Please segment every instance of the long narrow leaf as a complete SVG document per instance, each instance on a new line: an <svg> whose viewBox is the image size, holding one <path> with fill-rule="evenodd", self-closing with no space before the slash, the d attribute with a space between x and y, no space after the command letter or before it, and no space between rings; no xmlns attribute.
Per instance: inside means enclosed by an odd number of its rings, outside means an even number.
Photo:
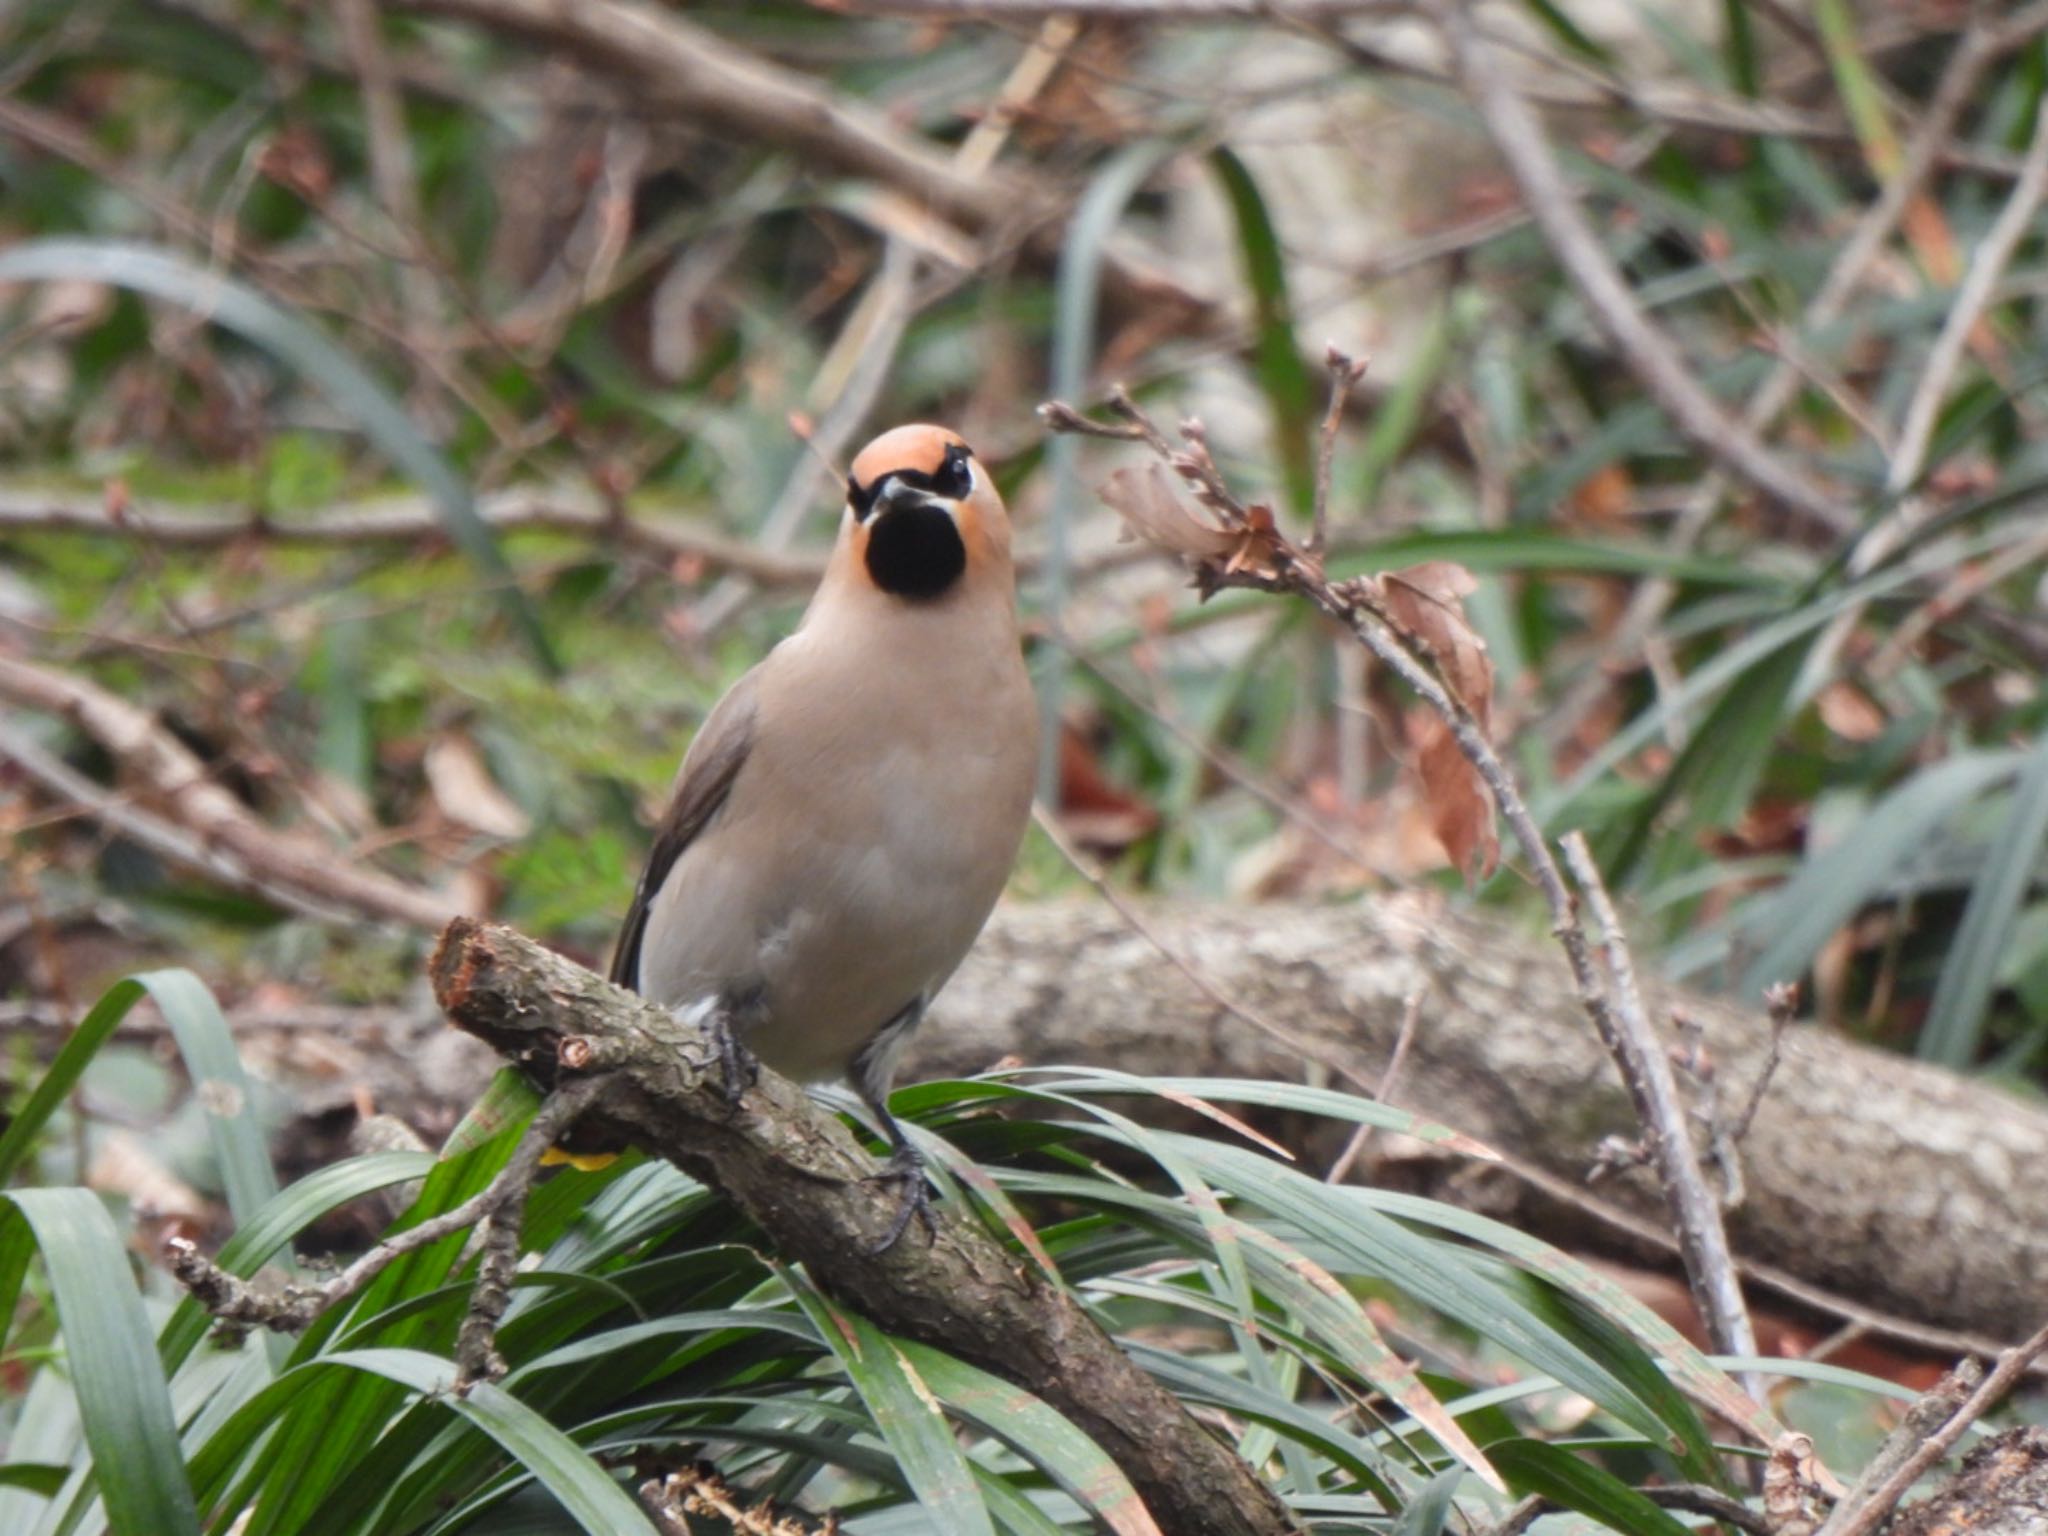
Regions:
<svg viewBox="0 0 2048 1536"><path fill-rule="evenodd" d="M2011 804L1972 889L1963 918L1940 974L1927 1025L1918 1037L1918 1055L1960 1071L1973 1063L1979 1053L1985 1018L1997 980L1999 966L2035 873L2044 839L2048 837L2048 734L2043 735L2033 750L2015 788Z"/></svg>
<svg viewBox="0 0 2048 1536"><path fill-rule="evenodd" d="M208 1133L219 1164L231 1214L238 1224L248 1221L279 1192L248 1079L230 1029L209 989L189 970L178 968L147 972L135 978L147 989L170 1027L204 1112Z"/></svg>
<svg viewBox="0 0 2048 1536"><path fill-rule="evenodd" d="M895 1456L901 1475L938 1528L952 1536L996 1536L989 1509L936 1396L898 1343L858 1315L839 1308L797 1275L789 1274L788 1283L873 1416L875 1425Z"/></svg>
<svg viewBox="0 0 2048 1536"><path fill-rule="evenodd" d="M0 1139L0 1184L10 1180L28 1154L40 1132L71 1091L102 1044L145 992L141 984L132 978L119 982L100 998L61 1049L27 1101L12 1117Z"/></svg>
<svg viewBox="0 0 2048 1536"><path fill-rule="evenodd" d="M14 1255L0 1257L0 1268L18 1273L20 1253L31 1245L42 1255L99 1492L113 1536L199 1536L197 1506L181 1452L168 1389L140 1297L130 1277L126 1248L98 1196L82 1188L20 1190L0 1195L0 1250L15 1249Z"/></svg>

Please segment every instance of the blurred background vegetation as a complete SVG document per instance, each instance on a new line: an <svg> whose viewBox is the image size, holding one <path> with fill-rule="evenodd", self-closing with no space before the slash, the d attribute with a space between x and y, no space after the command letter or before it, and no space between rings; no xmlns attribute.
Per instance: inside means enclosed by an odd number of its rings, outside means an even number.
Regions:
<svg viewBox="0 0 2048 1536"><path fill-rule="evenodd" d="M1514 861L1469 898L1449 873L1407 764L1415 704L1306 610L1240 593L1197 606L1168 562L1125 543L1093 494L1115 451L1042 436L1032 410L1048 395L1086 404L1120 381L1163 418L1198 414L1233 481L1305 526L1327 339L1374 360L1338 441L1332 508L1337 570L1455 559L1481 578L1469 607L1498 665L1497 731L1550 830L1586 827L1655 969L1745 998L1799 977L1819 1018L1887 1046L2036 1087L2048 1062L2048 700L2041 202L2048 175L2042 6L1527 2L1477 11L1511 95L1537 108L1587 231L1725 434L1692 427L1504 171L1474 79L1403 4L1139 6L701 4L498 0L12 0L0 13L0 1006L24 1058L120 974L174 962L267 1014L392 1003L417 987L424 928L217 843L184 859L161 836L184 793L65 690L78 683L153 716L254 822L324 859L513 923L589 960L605 951L680 750L710 701L794 622L831 531L839 467L870 430L907 418L954 423L994 467L1019 521L1034 669L1062 729L1046 797L1068 834L1135 891L1217 899L1328 898L1416 880L1539 922ZM1035 832L1014 884L1029 899L1086 889L1069 860ZM1808 494L1761 492L1728 442L1747 442Z"/></svg>
<svg viewBox="0 0 2048 1536"><path fill-rule="evenodd" d="M2048 1042L2048 909L2033 898L2047 779L2023 768L2043 720L2035 237L2024 226L1939 393L1931 440L1900 476L1899 436L1973 251L2027 183L2041 60L2030 30L1953 7L1860 17L1836 0L1794 20L1770 5L1504 10L1498 20L1612 259L1709 391L1851 515L1840 528L1752 493L1676 432L1563 276L1416 25L1310 10L1290 26L1146 26L1124 19L857 19L798 6L701 7L670 27L711 72L768 71L767 122L740 125L634 77L668 65L579 35L532 47L509 6L333 7L103 4L11 7L0 150L16 270L0 377L8 644L156 711L219 777L269 816L594 955L604 947L674 761L706 702L795 619L835 504L833 465L875 425L925 416L957 423L997 467L1022 524L1038 670L1067 723L1064 810L1134 885L1211 896L1316 894L1426 873L1442 856L1402 775L1408 705L1303 613L1238 597L1197 609L1158 565L1126 558L1090 490L1112 457L1042 443L1031 407L1125 380L1162 411L1200 414L1241 482L1304 514L1325 337L1375 359L1335 465L1340 562L1363 569L1447 556L1484 576L1477 610L1501 674L1504 736L1552 827L1587 826L1673 972L1754 996L1766 980L1810 974L1823 1018L1941 1060L2030 1073ZM56 818L20 778L16 867L60 936L95 927L118 895L127 940L371 994L407 971L365 969L357 940ZM48 992L47 945L6 948L10 989ZM13 727L105 774L62 722L24 715ZM1041 847L1019 877L1033 895L1073 883ZM337 526L377 511L411 514L412 539ZM161 537L122 529L124 508L165 516ZM812 101L851 115L820 133L798 110ZM1971 53L1961 101L1933 99ZM1482 899L1523 903L1512 873Z"/></svg>

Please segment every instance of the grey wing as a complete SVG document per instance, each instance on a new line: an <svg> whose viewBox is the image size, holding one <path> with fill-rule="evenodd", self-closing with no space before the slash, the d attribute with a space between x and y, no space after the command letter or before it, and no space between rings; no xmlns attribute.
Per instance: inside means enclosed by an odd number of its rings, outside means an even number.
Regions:
<svg viewBox="0 0 2048 1536"><path fill-rule="evenodd" d="M615 984L638 991L642 940L651 906L680 858L724 804L753 744L755 720L755 672L748 672L728 691L708 716L686 754L669 807L663 817L615 948L608 978Z"/></svg>

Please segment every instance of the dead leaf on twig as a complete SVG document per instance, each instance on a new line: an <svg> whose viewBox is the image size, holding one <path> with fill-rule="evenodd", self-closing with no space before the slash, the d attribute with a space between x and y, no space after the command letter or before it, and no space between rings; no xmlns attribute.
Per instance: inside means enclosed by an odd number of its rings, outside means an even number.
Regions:
<svg viewBox="0 0 2048 1536"><path fill-rule="evenodd" d="M1142 470L1115 470L1099 490L1102 498L1125 522L1124 538L1139 540L1191 561L1199 567L1199 583L1206 595L1224 580L1245 573L1268 578L1279 575L1285 545L1270 507L1258 503L1246 508L1244 518L1221 527L1199 514L1181 497L1168 473L1155 463Z"/></svg>
<svg viewBox="0 0 2048 1536"><path fill-rule="evenodd" d="M1466 568L1449 561L1433 561L1368 578L1365 584L1382 614L1404 639L1420 645L1434 663L1439 675L1484 730L1489 728L1494 675L1484 640L1468 623L1461 602L1478 588L1476 580Z"/></svg>
<svg viewBox="0 0 2048 1536"><path fill-rule="evenodd" d="M1166 472L1155 464L1141 470L1119 469L1112 473L1100 488L1101 499L1124 519L1123 541L1139 540L1182 557L1204 561L1222 558L1233 549L1235 535L1200 518L1179 496Z"/></svg>
<svg viewBox="0 0 2048 1536"><path fill-rule="evenodd" d="M1445 685L1463 705L1483 733L1489 730L1494 674L1484 641L1464 617L1463 599L1477 589L1476 579L1463 567L1448 561L1433 561L1367 579L1362 583L1377 610L1402 638L1425 651ZM1435 832L1454 866L1473 883L1490 876L1499 862L1499 842L1493 800L1481 776L1459 746L1450 723L1431 715L1417 731L1416 765Z"/></svg>
<svg viewBox="0 0 2048 1536"><path fill-rule="evenodd" d="M1481 777L1458 744L1448 724L1431 713L1421 725L1416 764L1433 828L1453 865L1468 882L1475 884L1491 876L1498 864L1500 847L1492 799Z"/></svg>

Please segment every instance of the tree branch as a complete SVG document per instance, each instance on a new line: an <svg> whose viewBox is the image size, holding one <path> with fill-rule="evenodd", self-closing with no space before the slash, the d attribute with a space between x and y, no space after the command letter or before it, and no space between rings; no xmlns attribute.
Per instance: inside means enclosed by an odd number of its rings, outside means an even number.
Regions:
<svg viewBox="0 0 2048 1536"><path fill-rule="evenodd" d="M341 851L270 828L213 779L198 758L149 714L88 680L0 653L0 701L65 717L105 749L184 832L197 839L203 868L222 851L252 877L318 907L343 906L387 920L434 928L456 913L453 901L347 860ZM35 772L35 756L13 750L0 738L0 750Z"/></svg>
<svg viewBox="0 0 2048 1536"><path fill-rule="evenodd" d="M873 1251L892 1223L899 1200L846 1128L794 1085L766 1071L736 1109L726 1101L715 1049L700 1031L508 929L459 918L446 931L429 967L437 998L454 1023L540 1076L554 1075L564 1057L615 1077L590 1117L715 1184L820 1284L890 1331L946 1350L1036 1393L1071 1418L1120 1464L1163 1529L1192 1536L1278 1536L1293 1529L1282 1504L1245 1463L1192 1419L1176 1399L1120 1351L1073 1295L1007 1252L974 1222L943 1211L928 1243L911 1236L880 1253Z"/></svg>
<svg viewBox="0 0 2048 1536"><path fill-rule="evenodd" d="M382 0L395 9L453 17L524 38L590 65L594 74L629 85L635 107L688 119L721 136L785 148L807 164L875 180L979 234L1024 236L1040 230L1050 245L1063 236L1064 197L1044 180L1018 171L963 169L938 147L899 129L879 110L831 91L814 79L772 63L663 8L628 0ZM1181 288L1164 273L1113 252L1104 259L1104 286L1125 304L1164 299L1208 322L1224 318L1215 302Z"/></svg>
<svg viewBox="0 0 2048 1536"><path fill-rule="evenodd" d="M1867 1536L1887 1520L1915 1483L1943 1458L1969 1428L2009 1392L2032 1362L2048 1348L2048 1326L2044 1326L2027 1340L2004 1353L1991 1373L1973 1384L1974 1365L1957 1371L1914 1407L1924 1410L1931 1404L1934 1411L1911 1415L1901 1426L1902 1435L1910 1427L1923 1429L1924 1437L1909 1453L1899 1457L1900 1435L1889 1441L1872 1466L1886 1468L1886 1475L1867 1488L1868 1476L1839 1504L1817 1536ZM1939 1417L1940 1408L1949 1408L1946 1418Z"/></svg>

